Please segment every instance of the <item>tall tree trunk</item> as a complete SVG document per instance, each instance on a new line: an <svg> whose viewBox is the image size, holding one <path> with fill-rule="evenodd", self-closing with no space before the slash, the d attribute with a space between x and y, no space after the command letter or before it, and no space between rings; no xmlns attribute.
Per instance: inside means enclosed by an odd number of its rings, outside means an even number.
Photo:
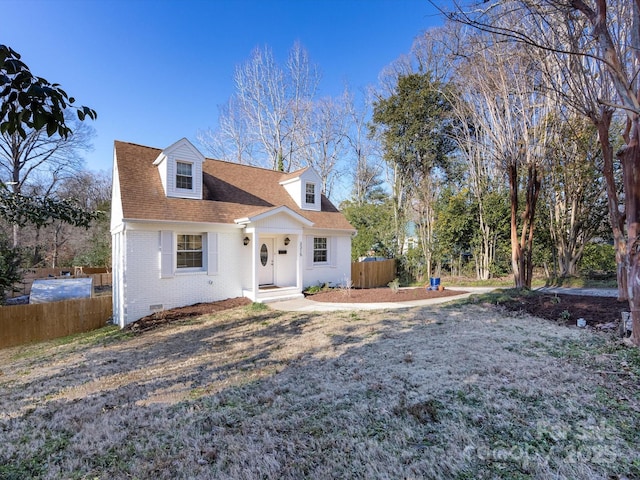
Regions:
<svg viewBox="0 0 640 480"><path fill-rule="evenodd" d="M625 194L625 205L627 232L628 236L626 262L628 270L627 275L627 283L629 306L633 323L631 339L634 345L640 346L640 149L638 142L640 134L638 120L637 118L632 124L631 138L627 148L619 154L622 163Z"/></svg>
<svg viewBox="0 0 640 480"><path fill-rule="evenodd" d="M523 288L526 286L522 259L522 251L518 236L518 178L517 165L511 162L508 166L508 174L510 194L510 225L511 253L512 269L514 277L515 288Z"/></svg>
<svg viewBox="0 0 640 480"><path fill-rule="evenodd" d="M527 169L527 187L525 208L521 216L521 222L518 223L518 180L517 165L513 163L509 165L509 177L511 212L511 236L512 266L516 288L531 288L533 272L532 251L533 247L535 211L540 189L541 183L536 164L530 164ZM518 235L518 224L521 223L520 235Z"/></svg>
<svg viewBox="0 0 640 480"><path fill-rule="evenodd" d="M526 288L531 288L533 273L533 265L532 256L535 225L535 212L540 191L541 182L536 163L530 163L527 169L527 189L525 210L522 215L523 221L521 238L521 242L524 252L523 258L525 275L524 282Z"/></svg>
<svg viewBox="0 0 640 480"><path fill-rule="evenodd" d="M627 262L625 261L627 244L624 232L624 217L619 210L619 201L615 181L613 159L613 149L609 141L609 134L613 111L607 107L601 107L600 116L590 118L598 130L598 135L603 157L603 174L605 181L607 194L609 219L612 229L615 251L617 270L618 300L628 300L629 294L627 287Z"/></svg>

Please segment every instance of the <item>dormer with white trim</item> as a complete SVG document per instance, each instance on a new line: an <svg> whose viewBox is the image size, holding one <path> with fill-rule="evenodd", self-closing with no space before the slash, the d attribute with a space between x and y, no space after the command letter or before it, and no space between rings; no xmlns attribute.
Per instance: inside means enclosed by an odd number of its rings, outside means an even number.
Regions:
<svg viewBox="0 0 640 480"><path fill-rule="evenodd" d="M310 168L306 168L287 175L279 183L284 187L295 202L302 210L321 211L321 195L322 181L319 175Z"/></svg>
<svg viewBox="0 0 640 480"><path fill-rule="evenodd" d="M184 138L169 146L163 150L153 163L157 167L166 196L171 197L195 199L202 199L202 165L205 158L192 143Z"/></svg>

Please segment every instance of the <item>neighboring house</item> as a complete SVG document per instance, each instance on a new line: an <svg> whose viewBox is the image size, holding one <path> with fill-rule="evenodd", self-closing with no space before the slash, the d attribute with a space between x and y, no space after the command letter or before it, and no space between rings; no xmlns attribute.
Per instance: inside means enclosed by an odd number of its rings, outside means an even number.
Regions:
<svg viewBox="0 0 640 480"><path fill-rule="evenodd" d="M122 327L153 312L181 306L243 296L257 302L263 302L300 297L304 288L326 282L340 285L350 278L351 237L356 232L346 219L321 192L321 178L310 168L287 174L280 172L205 158L188 140L182 139L163 150L117 141L114 148L114 159L111 226L113 255L113 320Z"/></svg>

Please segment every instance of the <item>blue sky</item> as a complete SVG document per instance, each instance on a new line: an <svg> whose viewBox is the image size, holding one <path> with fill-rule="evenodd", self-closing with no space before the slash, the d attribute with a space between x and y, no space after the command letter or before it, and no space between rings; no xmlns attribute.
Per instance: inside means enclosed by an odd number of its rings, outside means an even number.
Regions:
<svg viewBox="0 0 640 480"><path fill-rule="evenodd" d="M82 105L90 106L98 112L98 120L92 123L97 133L94 143L95 150L86 155L86 167L91 170L111 170L114 139L163 148L184 137L194 142L197 131L216 126L218 106L226 103L233 90L232 78L235 67L246 61L255 47L268 45L278 60L283 60L295 41L300 41L321 71L320 95L339 95L346 81L354 90L377 82L378 75L385 66L410 49L413 38L422 31L443 21L427 0L38 0L0 0L3 19L0 41L16 50L34 73L60 85Z"/></svg>

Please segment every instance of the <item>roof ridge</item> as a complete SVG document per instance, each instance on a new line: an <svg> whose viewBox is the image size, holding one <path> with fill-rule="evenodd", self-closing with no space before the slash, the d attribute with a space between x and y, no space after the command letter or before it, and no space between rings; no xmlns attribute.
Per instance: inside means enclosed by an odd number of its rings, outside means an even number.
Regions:
<svg viewBox="0 0 640 480"><path fill-rule="evenodd" d="M253 165L240 163L228 160L214 159L209 157L205 157L205 161L209 161L226 164L239 166L240 167L244 167L256 169L263 171L276 173L278 174L282 174L285 172L282 172L264 167L257 166Z"/></svg>

